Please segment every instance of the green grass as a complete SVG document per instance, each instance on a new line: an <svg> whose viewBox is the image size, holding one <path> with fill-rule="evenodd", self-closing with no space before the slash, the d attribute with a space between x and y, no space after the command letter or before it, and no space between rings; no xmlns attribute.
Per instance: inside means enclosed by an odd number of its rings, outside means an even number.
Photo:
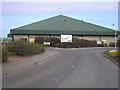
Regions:
<svg viewBox="0 0 120 90"><path fill-rule="evenodd" d="M119 58L119 55L114 57L110 56L109 51L104 51L104 53L103 51L104 55L108 56L111 60L112 58L112 61L116 62L118 65L119 66L120 66L120 62L118 58Z"/></svg>
<svg viewBox="0 0 120 90"><path fill-rule="evenodd" d="M108 56L110 56L109 51L104 51L103 53Z"/></svg>
<svg viewBox="0 0 120 90"><path fill-rule="evenodd" d="M112 51L110 50L106 51L105 51L102 53L108 56L110 56L109 51ZM118 50L118 49L117 48L117 50Z"/></svg>
<svg viewBox="0 0 120 90"><path fill-rule="evenodd" d="M15 56L17 55L13 52L8 52L8 56Z"/></svg>

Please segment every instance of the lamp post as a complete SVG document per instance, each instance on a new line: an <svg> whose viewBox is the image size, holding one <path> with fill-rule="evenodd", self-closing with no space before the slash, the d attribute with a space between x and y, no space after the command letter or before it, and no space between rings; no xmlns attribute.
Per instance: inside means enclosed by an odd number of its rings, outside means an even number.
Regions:
<svg viewBox="0 0 120 90"><path fill-rule="evenodd" d="M115 31L115 50L116 48L116 29ZM116 26L114 24L111 25Z"/></svg>

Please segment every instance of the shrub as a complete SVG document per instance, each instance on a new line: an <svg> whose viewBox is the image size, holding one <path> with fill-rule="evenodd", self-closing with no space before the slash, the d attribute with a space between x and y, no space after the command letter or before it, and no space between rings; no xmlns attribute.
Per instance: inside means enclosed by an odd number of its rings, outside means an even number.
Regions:
<svg viewBox="0 0 120 90"><path fill-rule="evenodd" d="M33 47L34 47L33 49L34 53L37 53L35 54L40 53L44 52L44 46L41 44L33 43L28 43ZM34 48L35 48L35 49L34 50Z"/></svg>
<svg viewBox="0 0 120 90"><path fill-rule="evenodd" d="M44 37L46 38L42 37L36 37L35 39L35 43L43 44L43 42L50 42L50 46L54 46L52 47L57 46L58 46L60 42L60 39L59 38L51 37Z"/></svg>
<svg viewBox="0 0 120 90"><path fill-rule="evenodd" d="M110 42L109 45L109 47L114 47L115 46L115 42Z"/></svg>
<svg viewBox="0 0 120 90"><path fill-rule="evenodd" d="M60 42L60 39L59 38L51 37L50 38L50 43L52 44L50 44L52 47L59 46Z"/></svg>
<svg viewBox="0 0 120 90"><path fill-rule="evenodd" d="M8 51L8 56L12 56L16 55L16 53ZM1 44L5 45L8 49L10 44L11 46L11 41L10 43L3 43Z"/></svg>
<svg viewBox="0 0 120 90"><path fill-rule="evenodd" d="M8 43L1 43L4 45L8 48L9 46L9 44L10 46L12 42Z"/></svg>
<svg viewBox="0 0 120 90"><path fill-rule="evenodd" d="M8 47L8 51L11 52L15 53L16 55L25 56L32 55L39 54L43 52L44 52L44 50L43 46L39 45L40 44L30 43L23 40L17 40L19 41L12 42Z"/></svg>
<svg viewBox="0 0 120 90"><path fill-rule="evenodd" d="M84 39L73 38L73 41L72 42L68 42L62 43L61 42L60 47L65 48L73 48L86 47L96 47L97 46L97 42L95 41L84 40Z"/></svg>
<svg viewBox="0 0 120 90"><path fill-rule="evenodd" d="M115 42L110 42L109 45L111 47L115 47ZM120 47L120 41L117 41L116 44L117 47Z"/></svg>
<svg viewBox="0 0 120 90"><path fill-rule="evenodd" d="M84 40L84 39L73 38L73 41L71 42L63 42L61 43L59 38L51 37L47 38L41 37L36 37L35 39L35 43L38 43L43 44L44 41L49 42L50 42L50 46L55 47L68 48L73 48L86 47L96 47L97 46L97 42L95 41Z"/></svg>
<svg viewBox="0 0 120 90"><path fill-rule="evenodd" d="M4 45L2 45L2 50L1 48L2 52L2 63L6 62L8 59L8 51L6 46Z"/></svg>
<svg viewBox="0 0 120 90"><path fill-rule="evenodd" d="M43 44L43 43L45 39L44 37L36 37L34 41L36 43Z"/></svg>
<svg viewBox="0 0 120 90"><path fill-rule="evenodd" d="M87 40L81 39L79 42L80 47L93 47L97 46L97 43L96 42Z"/></svg>
<svg viewBox="0 0 120 90"><path fill-rule="evenodd" d="M118 55L118 50L112 50L110 51L109 52L110 56L115 57L119 56Z"/></svg>
<svg viewBox="0 0 120 90"><path fill-rule="evenodd" d="M13 52L8 52L8 56L15 56L17 54Z"/></svg>

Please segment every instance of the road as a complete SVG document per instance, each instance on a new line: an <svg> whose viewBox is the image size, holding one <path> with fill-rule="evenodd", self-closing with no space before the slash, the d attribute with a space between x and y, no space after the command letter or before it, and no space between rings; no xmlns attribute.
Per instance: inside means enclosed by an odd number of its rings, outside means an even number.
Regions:
<svg viewBox="0 0 120 90"><path fill-rule="evenodd" d="M63 49L47 48L47 50L51 50L56 51L61 53L60 55L44 63L36 65L24 71L18 72L17 72L14 74L3 78L3 88L117 88L118 86L118 67L112 62L103 56L102 52L106 50L109 50L113 48L101 48L75 49Z"/></svg>

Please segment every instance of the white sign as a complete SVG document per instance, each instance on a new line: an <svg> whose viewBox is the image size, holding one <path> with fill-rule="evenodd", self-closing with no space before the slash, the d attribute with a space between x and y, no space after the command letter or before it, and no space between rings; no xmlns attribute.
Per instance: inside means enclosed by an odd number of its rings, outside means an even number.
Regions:
<svg viewBox="0 0 120 90"><path fill-rule="evenodd" d="M101 41L97 41L97 44L102 44Z"/></svg>
<svg viewBox="0 0 120 90"><path fill-rule="evenodd" d="M50 42L43 42L44 45L50 45Z"/></svg>
<svg viewBox="0 0 120 90"><path fill-rule="evenodd" d="M72 42L72 35L61 35L61 42Z"/></svg>

